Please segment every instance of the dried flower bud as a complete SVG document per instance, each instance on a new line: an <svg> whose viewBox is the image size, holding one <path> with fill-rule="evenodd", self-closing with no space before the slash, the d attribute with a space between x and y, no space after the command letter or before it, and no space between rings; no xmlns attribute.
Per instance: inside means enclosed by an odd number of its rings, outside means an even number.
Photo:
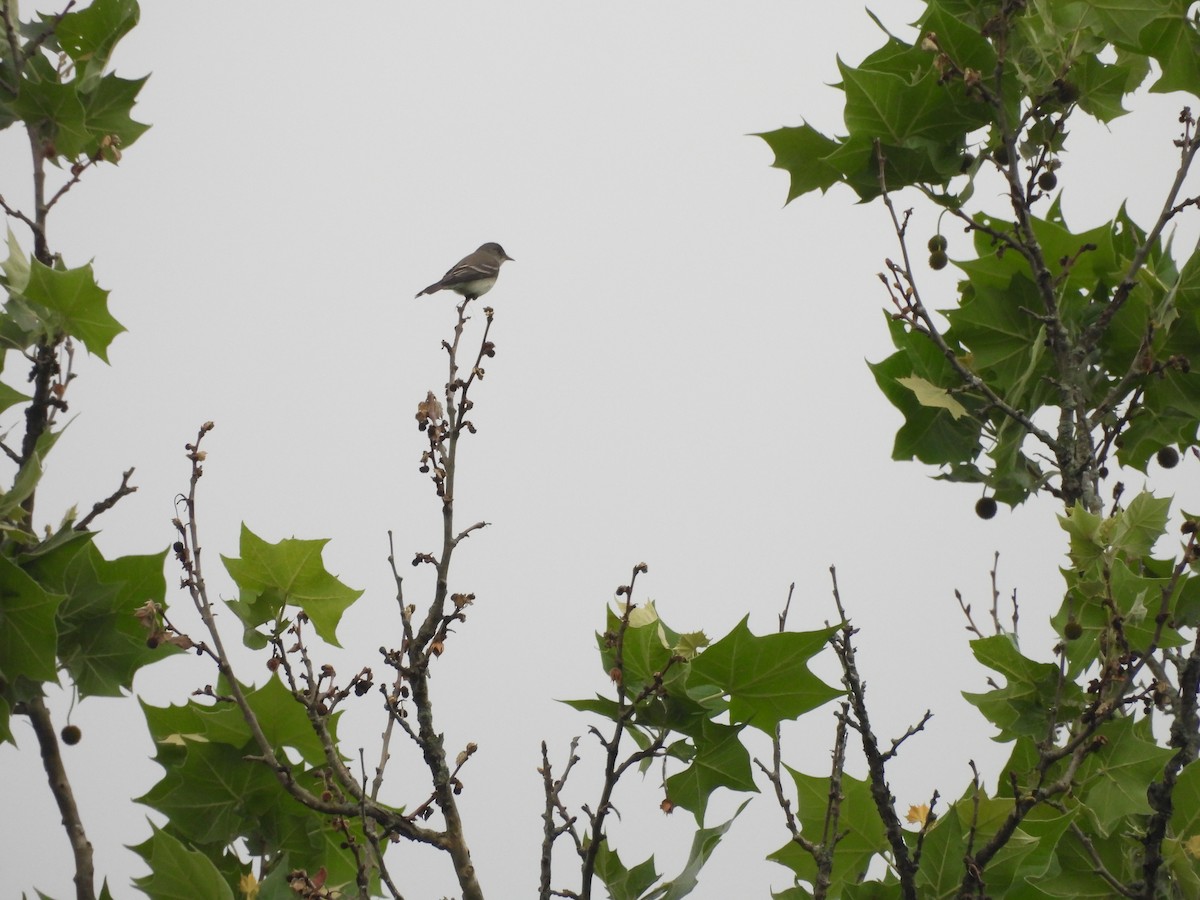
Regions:
<svg viewBox="0 0 1200 900"><path fill-rule="evenodd" d="M430 421L440 420L443 416L443 409L440 403L432 391L428 391L426 399L418 404L418 409L415 417L418 422L418 426L420 430L425 430Z"/></svg>

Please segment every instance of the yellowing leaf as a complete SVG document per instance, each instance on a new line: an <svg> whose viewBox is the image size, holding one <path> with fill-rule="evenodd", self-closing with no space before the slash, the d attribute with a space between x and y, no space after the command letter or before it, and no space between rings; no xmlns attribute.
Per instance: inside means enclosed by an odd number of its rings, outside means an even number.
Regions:
<svg viewBox="0 0 1200 900"><path fill-rule="evenodd" d="M248 900L257 900L259 892L259 884L252 872L248 872L241 875L239 879L238 888L239 892L245 896Z"/></svg>
<svg viewBox="0 0 1200 900"><path fill-rule="evenodd" d="M930 812L930 808L928 804L915 805L910 806L905 820L912 824L918 824L923 826L926 822Z"/></svg>
<svg viewBox="0 0 1200 900"><path fill-rule="evenodd" d="M203 742L207 743L209 739L202 734L194 733L186 734L177 733L166 736L159 742L168 745L186 747L189 741Z"/></svg>
<svg viewBox="0 0 1200 900"><path fill-rule="evenodd" d="M926 407L946 409L956 421L968 411L952 396L944 389L937 386L918 376L911 376L896 378L897 382L912 391L921 405Z"/></svg>
<svg viewBox="0 0 1200 900"><path fill-rule="evenodd" d="M641 605L633 609L629 616L629 620L630 626L635 628L644 626L659 621L659 617L655 608L654 601L649 600Z"/></svg>
<svg viewBox="0 0 1200 900"><path fill-rule="evenodd" d="M693 659L698 651L708 646L710 642L703 631L681 634L673 650L673 654L688 660Z"/></svg>

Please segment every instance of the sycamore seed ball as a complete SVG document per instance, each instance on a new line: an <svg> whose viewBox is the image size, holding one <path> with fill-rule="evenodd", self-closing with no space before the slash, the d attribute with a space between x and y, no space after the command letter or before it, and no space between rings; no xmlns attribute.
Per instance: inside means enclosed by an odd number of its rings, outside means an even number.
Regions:
<svg viewBox="0 0 1200 900"><path fill-rule="evenodd" d="M975 509L976 514L981 518L986 520L993 518L996 514L998 508L996 500L991 497L982 497L976 502Z"/></svg>
<svg viewBox="0 0 1200 900"><path fill-rule="evenodd" d="M1178 464L1180 459L1179 454L1175 447L1169 446L1165 446L1158 450L1156 456L1156 460L1161 467L1168 469L1174 468Z"/></svg>

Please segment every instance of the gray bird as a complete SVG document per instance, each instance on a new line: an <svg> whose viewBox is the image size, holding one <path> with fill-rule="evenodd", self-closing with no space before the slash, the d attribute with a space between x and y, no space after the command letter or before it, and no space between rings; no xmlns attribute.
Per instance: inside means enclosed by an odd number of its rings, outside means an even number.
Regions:
<svg viewBox="0 0 1200 900"><path fill-rule="evenodd" d="M498 243L488 242L461 260L454 266L437 282L418 292L417 297L446 289L451 290L470 300L475 299L489 291L495 285L502 262L512 260Z"/></svg>

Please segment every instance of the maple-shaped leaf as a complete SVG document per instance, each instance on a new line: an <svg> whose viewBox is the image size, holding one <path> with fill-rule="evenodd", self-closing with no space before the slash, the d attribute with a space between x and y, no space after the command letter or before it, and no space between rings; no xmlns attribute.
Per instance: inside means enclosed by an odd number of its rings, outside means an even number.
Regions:
<svg viewBox="0 0 1200 900"><path fill-rule="evenodd" d="M1000 634L972 641L970 646L978 661L1004 676L1007 681L1006 686L981 693L962 692L963 697L978 708L1001 731L996 740L1007 741L1023 736L1043 737L1056 718L1078 714L1084 706L1082 690L1075 683L1061 680L1057 665L1037 662L1023 656L1010 635Z"/></svg>
<svg viewBox="0 0 1200 900"><path fill-rule="evenodd" d="M133 144L150 126L132 119L130 113L135 103L135 99L148 78L124 79L109 73L97 82L94 88L81 97L85 115L85 126L94 145L86 148L88 152L94 154L98 148L105 150L104 159L109 162L118 162L121 150Z"/></svg>
<svg viewBox="0 0 1200 900"><path fill-rule="evenodd" d="M65 334L82 341L89 351L107 363L107 350L112 340L125 329L108 311L107 300L109 292L98 287L90 264L76 269L62 270L52 269L33 259L31 264L28 281L23 293L25 298L45 312L43 323L48 337Z"/></svg>
<svg viewBox="0 0 1200 900"><path fill-rule="evenodd" d="M756 636L748 629L747 616L732 631L692 660L689 684L698 686L704 684L715 685L728 694L730 721L736 724L749 724L769 734L774 734L775 727L782 720L795 718L843 693L821 681L808 669L807 661L826 645L835 628L802 633L790 632Z"/></svg>
<svg viewBox="0 0 1200 900"><path fill-rule="evenodd" d="M131 690L136 670L177 650L168 644L154 649L147 647L145 629L134 613L148 601L163 603L165 594L163 567L165 552L106 561L87 533L76 532L60 539L53 549L37 553L23 567L47 589L66 596L58 612L58 654L61 665L68 671L81 695L121 696L123 690Z"/></svg>
<svg viewBox="0 0 1200 900"><path fill-rule="evenodd" d="M661 877L655 870L654 859L652 855L642 862L630 867L621 860L616 850L609 847L607 837L601 839L597 852L594 870L596 876L604 885L612 900L637 900Z"/></svg>
<svg viewBox="0 0 1200 900"><path fill-rule="evenodd" d="M271 609L275 616L287 605L302 608L322 639L337 647L336 630L343 612L364 592L348 587L324 568L322 552L327 539L313 540L285 539L272 545L258 537L243 524L240 543L241 558L222 557L228 571L240 588L242 601L254 604L256 608Z"/></svg>
<svg viewBox="0 0 1200 900"><path fill-rule="evenodd" d="M837 894L839 888L857 883L866 871L872 859L889 848L885 831L870 793L870 784L843 773L839 786L839 815L836 834L828 832L830 793L829 777L811 776L787 767L795 783L797 794L796 810L802 835L815 844L835 842L831 880L832 896ZM767 857L789 868L804 880L813 881L817 872L816 863L811 855L794 842L790 842Z"/></svg>
<svg viewBox="0 0 1200 900"><path fill-rule="evenodd" d="M243 688L248 705L254 713L266 738L277 751L290 747L298 752L303 760L316 769L326 763L323 746L320 739L313 731L305 709L284 685L279 677L273 677L260 687L252 689ZM203 734L207 739L240 747L250 742L251 733L239 707L223 706L201 713L199 719L204 727ZM339 712L328 718L325 724L330 735L336 743Z"/></svg>
<svg viewBox="0 0 1200 900"><path fill-rule="evenodd" d="M968 413L958 400L945 389L937 386L918 376L897 377L897 382L912 391L921 405L929 408L946 409L955 421Z"/></svg>
<svg viewBox="0 0 1200 900"><path fill-rule="evenodd" d="M930 807L927 803L926 804L910 805L908 812L905 817L906 821L911 824L924 825L928 819L930 812Z"/></svg>
<svg viewBox="0 0 1200 900"><path fill-rule="evenodd" d="M11 684L19 676L35 681L53 681L56 677L57 628L56 618L59 607L65 599L61 594L50 593L9 559L0 554L0 623L0 671Z"/></svg>
<svg viewBox="0 0 1200 900"><path fill-rule="evenodd" d="M648 896L644 900L678 900L691 894L699 882L699 873L735 820L747 806L748 800L742 803L728 820L715 826L700 829L695 833L686 863L678 875L668 880L653 894Z"/></svg>
<svg viewBox="0 0 1200 900"><path fill-rule="evenodd" d="M1150 815L1151 810L1147 797L1147 786L1160 777L1165 764L1172 754L1172 750L1157 745L1147 720L1124 718L1111 720L1098 730L1099 740L1094 752L1088 754L1079 768L1074 793L1086 807L1100 833L1108 835L1125 826L1130 816Z"/></svg>
<svg viewBox="0 0 1200 900"><path fill-rule="evenodd" d="M136 0L94 0L90 5L63 15L54 30L54 34L62 48L76 64L80 81L86 86L100 76L108 64L115 45L137 24L140 13Z"/></svg>
<svg viewBox="0 0 1200 900"><path fill-rule="evenodd" d="M234 900L234 893L213 863L203 854L186 846L183 842L152 824L153 835L141 844L131 848L144 859L152 874L133 879L139 888L151 897L205 897L214 900Z"/></svg>
<svg viewBox="0 0 1200 900"><path fill-rule="evenodd" d="M667 795L674 804L693 812L698 824L702 824L708 801L717 787L724 787L738 791L757 792L752 773L750 756L739 735L745 726L730 726L704 720L693 734L696 753L689 766L681 772L671 775L666 781Z"/></svg>
<svg viewBox="0 0 1200 900"><path fill-rule="evenodd" d="M838 168L824 161L838 146L838 142L825 136L808 124L795 127L786 127L770 132L754 135L765 141L775 154L775 159L771 166L788 172L791 178L787 202L813 190L825 191L840 180L841 174Z"/></svg>

